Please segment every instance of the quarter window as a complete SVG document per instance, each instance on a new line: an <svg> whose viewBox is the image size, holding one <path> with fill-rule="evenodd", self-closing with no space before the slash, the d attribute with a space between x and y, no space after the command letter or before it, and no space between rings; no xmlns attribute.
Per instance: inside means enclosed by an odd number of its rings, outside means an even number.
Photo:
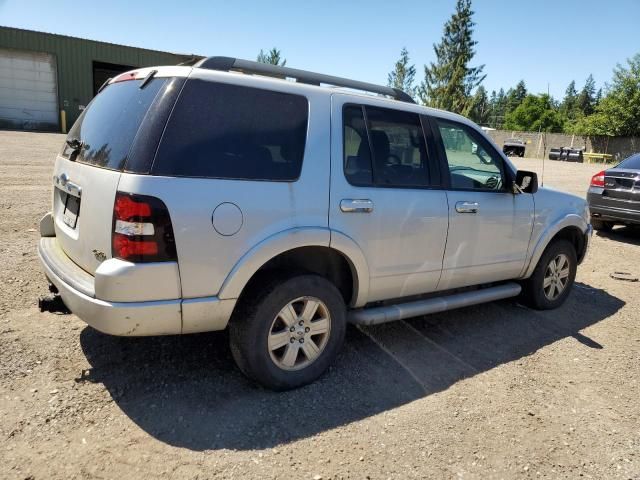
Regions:
<svg viewBox="0 0 640 480"><path fill-rule="evenodd" d="M299 177L303 160L307 130L308 114L308 100L302 96L235 85L196 80L188 80L170 118L154 164L153 173L159 175L255 180L292 181Z"/></svg>
<svg viewBox="0 0 640 480"><path fill-rule="evenodd" d="M484 141L468 127L457 123L436 119L449 168L451 188L456 189L487 190L500 191L504 190L505 183L504 178L504 166L501 158L494 152L490 152L484 146Z"/></svg>

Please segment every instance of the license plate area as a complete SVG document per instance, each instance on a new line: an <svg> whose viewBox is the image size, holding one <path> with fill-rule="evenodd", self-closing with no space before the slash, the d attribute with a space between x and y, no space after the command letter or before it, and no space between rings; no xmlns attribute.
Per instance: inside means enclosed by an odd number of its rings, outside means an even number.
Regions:
<svg viewBox="0 0 640 480"><path fill-rule="evenodd" d="M76 228L80 210L80 198L69 194L62 191L62 200L64 204L64 208L63 212L62 219L65 224L72 229Z"/></svg>

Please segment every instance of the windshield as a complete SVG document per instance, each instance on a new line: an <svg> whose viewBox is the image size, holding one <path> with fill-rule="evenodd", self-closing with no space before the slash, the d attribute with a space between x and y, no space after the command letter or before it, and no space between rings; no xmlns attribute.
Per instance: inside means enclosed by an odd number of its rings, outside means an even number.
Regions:
<svg viewBox="0 0 640 480"><path fill-rule="evenodd" d="M132 80L116 83L108 86L94 98L75 123L69 133L62 152L63 156L79 162L114 170L123 170L131 146L143 119L161 87L166 83L167 78L154 78L141 89L142 80Z"/></svg>

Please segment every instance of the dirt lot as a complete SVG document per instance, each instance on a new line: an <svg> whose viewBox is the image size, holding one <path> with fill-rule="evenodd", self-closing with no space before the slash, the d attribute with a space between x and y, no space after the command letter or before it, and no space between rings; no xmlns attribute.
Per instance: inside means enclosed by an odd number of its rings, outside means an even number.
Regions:
<svg viewBox="0 0 640 480"><path fill-rule="evenodd" d="M589 256L578 272L577 285L567 303L556 312L536 312L507 301L366 329L349 328L345 350L331 371L315 384L292 392L275 394L250 385L234 368L223 333L160 338L115 338L98 333L73 316L38 312L35 299L47 290L35 255L38 219L49 208L52 161L64 137L58 135L0 132L0 281L3 288L0 295L0 477L15 479L126 478L454 478L640 478L640 284L610 279L609 274L618 269L640 274L640 233L624 227L594 238ZM546 162L545 183L582 195L597 166ZM540 170L540 160L519 160L520 167Z"/></svg>

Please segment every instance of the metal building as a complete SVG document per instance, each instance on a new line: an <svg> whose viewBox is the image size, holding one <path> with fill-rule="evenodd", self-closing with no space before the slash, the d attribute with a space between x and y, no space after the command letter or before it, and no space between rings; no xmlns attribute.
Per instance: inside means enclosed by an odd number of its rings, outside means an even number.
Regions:
<svg viewBox="0 0 640 480"><path fill-rule="evenodd" d="M60 35L0 26L0 128L12 129L59 131L70 127L106 79L133 68L157 65L172 65L192 62L201 57L150 50Z"/></svg>

